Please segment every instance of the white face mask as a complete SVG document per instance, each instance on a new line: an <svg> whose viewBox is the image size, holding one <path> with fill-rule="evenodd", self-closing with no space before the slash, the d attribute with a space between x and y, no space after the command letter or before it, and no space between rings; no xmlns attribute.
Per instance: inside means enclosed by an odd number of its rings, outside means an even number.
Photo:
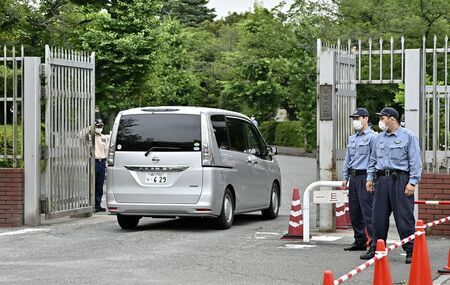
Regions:
<svg viewBox="0 0 450 285"><path fill-rule="evenodd" d="M387 131L389 127L389 125L386 125L385 122L381 121L379 121L378 125L381 130L383 131Z"/></svg>
<svg viewBox="0 0 450 285"><path fill-rule="evenodd" d="M100 134L101 132L102 134L103 128L97 128L96 127L95 132Z"/></svg>
<svg viewBox="0 0 450 285"><path fill-rule="evenodd" d="M360 131L363 127L363 125L361 121L359 120L353 120L353 127L356 131Z"/></svg>

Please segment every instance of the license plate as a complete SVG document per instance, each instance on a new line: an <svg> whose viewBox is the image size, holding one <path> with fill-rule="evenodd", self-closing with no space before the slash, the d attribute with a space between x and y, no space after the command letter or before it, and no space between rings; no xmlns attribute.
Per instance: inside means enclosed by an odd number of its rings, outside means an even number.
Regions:
<svg viewBox="0 0 450 285"><path fill-rule="evenodd" d="M161 172L150 172L152 173L147 173L145 176L145 183L148 184L165 184L168 182L167 177L167 173Z"/></svg>

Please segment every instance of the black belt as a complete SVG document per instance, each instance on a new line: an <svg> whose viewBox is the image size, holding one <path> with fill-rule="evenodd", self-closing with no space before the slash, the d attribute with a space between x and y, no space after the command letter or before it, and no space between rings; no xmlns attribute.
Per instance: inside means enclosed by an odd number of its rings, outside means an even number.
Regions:
<svg viewBox="0 0 450 285"><path fill-rule="evenodd" d="M94 160L101 161L106 161L106 158L102 159L97 159L97 158Z"/></svg>
<svg viewBox="0 0 450 285"><path fill-rule="evenodd" d="M354 176L365 175L367 174L367 170L363 170L349 169L348 173L350 174L348 175Z"/></svg>
<svg viewBox="0 0 450 285"><path fill-rule="evenodd" d="M387 169L383 170L377 170L376 173L377 176L395 176L401 174L405 174L409 175L409 173L410 172L401 170L393 169Z"/></svg>

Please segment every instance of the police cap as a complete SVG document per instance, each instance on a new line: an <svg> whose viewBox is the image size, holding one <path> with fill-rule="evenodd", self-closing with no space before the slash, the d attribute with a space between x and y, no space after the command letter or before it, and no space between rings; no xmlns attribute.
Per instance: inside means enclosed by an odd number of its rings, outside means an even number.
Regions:
<svg viewBox="0 0 450 285"><path fill-rule="evenodd" d="M100 127L104 126L104 124L102 120L102 119L97 118L96 120L95 118L95 125L96 127Z"/></svg>
<svg viewBox="0 0 450 285"><path fill-rule="evenodd" d="M384 116L393 117L397 119L398 120L400 119L400 115L399 115L398 111L391 107L385 107L378 113L375 114L379 116Z"/></svg>
<svg viewBox="0 0 450 285"><path fill-rule="evenodd" d="M357 108L350 117L361 117L359 116L364 117L368 117L369 115L369 111L368 113L367 109L363 108Z"/></svg>

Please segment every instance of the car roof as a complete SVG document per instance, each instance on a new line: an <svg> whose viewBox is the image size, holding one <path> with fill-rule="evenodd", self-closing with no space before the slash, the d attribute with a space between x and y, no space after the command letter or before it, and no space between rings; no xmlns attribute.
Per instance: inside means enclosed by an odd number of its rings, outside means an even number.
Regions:
<svg viewBox="0 0 450 285"><path fill-rule="evenodd" d="M149 106L147 107L142 107L125 110L120 112L122 116L123 115L145 114L152 113L165 113L188 114L199 115L203 113L210 115L215 115L219 114L233 116L243 117L250 120L247 116L237 112L226 110L213 108L201 107L172 106Z"/></svg>

